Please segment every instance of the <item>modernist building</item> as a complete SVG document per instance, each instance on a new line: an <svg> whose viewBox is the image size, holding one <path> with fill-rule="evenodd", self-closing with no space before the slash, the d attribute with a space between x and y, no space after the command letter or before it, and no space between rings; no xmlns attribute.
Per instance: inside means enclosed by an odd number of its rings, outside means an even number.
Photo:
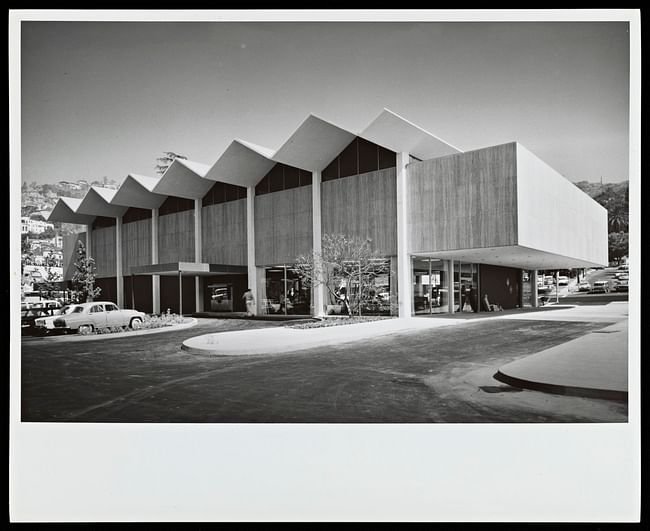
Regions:
<svg viewBox="0 0 650 531"><path fill-rule="evenodd" d="M148 312L242 311L244 304L240 297L248 285L254 291L259 313L279 311L323 316L329 303L322 289L306 289L292 267L298 255L320 250L323 233L342 234L366 239L391 265L391 273L377 279L377 297L393 301L392 313L405 317L420 313L455 312L463 308L462 294L470 287L505 308L536 304L536 271L607 265L607 211L552 168L516 142L463 152L388 110L384 110L357 135L311 114L276 152L241 140L234 140L212 166L177 158L160 178L129 174L117 190L92 186L83 199L60 198L48 220L87 225L86 232L64 242L65 278L71 279L77 241L82 238L96 262L101 298ZM289 296L293 304L279 306Z"/></svg>

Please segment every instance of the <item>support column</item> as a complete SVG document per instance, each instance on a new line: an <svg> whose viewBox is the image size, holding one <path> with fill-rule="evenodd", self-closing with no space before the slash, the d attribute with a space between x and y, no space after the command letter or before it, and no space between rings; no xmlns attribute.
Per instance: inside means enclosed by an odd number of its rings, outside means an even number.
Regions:
<svg viewBox="0 0 650 531"><path fill-rule="evenodd" d="M455 293L454 270L454 260L450 258L449 263L449 273L448 292L449 304L448 313L453 314L455 313ZM459 276L459 287L460 285L460 274ZM480 299L479 302L480 305Z"/></svg>
<svg viewBox="0 0 650 531"><path fill-rule="evenodd" d="M123 276L122 253L122 217L116 217L116 238L115 242L116 272L116 303L118 307L123 308L124 304L124 281Z"/></svg>
<svg viewBox="0 0 650 531"><path fill-rule="evenodd" d="M92 252L91 248L92 242L92 235L91 237L92 229L92 224L87 224L86 227L86 243L85 241L86 249L86 267L88 267L88 264L89 260L92 256ZM83 298L82 301L84 300Z"/></svg>
<svg viewBox="0 0 650 531"><path fill-rule="evenodd" d="M397 165L396 169L397 181L397 249L398 271L398 314L400 318L405 317L411 317L413 313L412 269L408 246L408 239L407 216L408 213L407 190L409 154L405 152L397 153Z"/></svg>
<svg viewBox="0 0 650 531"><path fill-rule="evenodd" d="M322 220L321 191L322 175L320 171L314 171L312 175L312 243L315 264L317 259L322 251ZM314 316L321 317L325 315L325 286L322 284L312 287L313 299Z"/></svg>
<svg viewBox="0 0 650 531"><path fill-rule="evenodd" d="M159 209L157 208L152 209L151 228L151 264L158 264L158 231ZM160 275L152 275L152 310L155 315L160 313Z"/></svg>
<svg viewBox="0 0 650 531"><path fill-rule="evenodd" d="M247 194L246 198L247 202L246 217L247 241L247 271L248 275L247 286L251 290L254 297L256 309L256 314L260 314L260 301L258 296L257 281L257 274L255 254L255 239L254 212L255 190L254 185L247 187Z"/></svg>
<svg viewBox="0 0 650 531"><path fill-rule="evenodd" d="M182 273L179 269L178 276L179 298L179 315L182 316L183 314L183 303L182 305L183 300L182 279Z"/></svg>
<svg viewBox="0 0 650 531"><path fill-rule="evenodd" d="M86 240L85 244L86 248L86 259L87 259L91 258L92 254L91 246L92 242L92 235L91 237L92 230L92 224L87 224L86 227Z"/></svg>
<svg viewBox="0 0 650 531"><path fill-rule="evenodd" d="M529 276L531 284L531 307L539 307L538 292L538 270L531 270Z"/></svg>
<svg viewBox="0 0 650 531"><path fill-rule="evenodd" d="M202 262L202 199L200 198L194 200L194 236L195 258L195 262L198 263ZM199 312L203 312L203 298L201 292L201 285L200 278L197 274L195 277L195 311Z"/></svg>

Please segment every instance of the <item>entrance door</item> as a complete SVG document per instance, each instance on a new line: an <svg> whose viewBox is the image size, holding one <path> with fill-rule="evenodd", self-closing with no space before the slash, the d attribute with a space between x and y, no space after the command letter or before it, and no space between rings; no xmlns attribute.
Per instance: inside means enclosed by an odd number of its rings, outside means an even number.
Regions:
<svg viewBox="0 0 650 531"><path fill-rule="evenodd" d="M415 314L428 314L447 313L449 310L449 278L448 261L434 258L425 258L413 257L413 271L414 287L413 291L414 303L414 310Z"/></svg>
<svg viewBox="0 0 650 531"><path fill-rule="evenodd" d="M217 283L208 285L208 289L210 294L210 311L217 312L233 312L233 293L232 284L226 283Z"/></svg>
<svg viewBox="0 0 650 531"><path fill-rule="evenodd" d="M469 262L454 261L454 290L455 312L474 312L479 311L479 307L478 264L468 263Z"/></svg>

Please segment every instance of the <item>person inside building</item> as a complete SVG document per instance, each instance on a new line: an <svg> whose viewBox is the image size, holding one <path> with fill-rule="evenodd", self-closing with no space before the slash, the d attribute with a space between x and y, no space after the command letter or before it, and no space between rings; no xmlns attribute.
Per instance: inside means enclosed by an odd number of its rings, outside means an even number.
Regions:
<svg viewBox="0 0 650 531"><path fill-rule="evenodd" d="M482 300L482 309L485 311L491 311L489 312L498 311L503 311L503 309L500 305L496 304L492 304L489 302L488 295L489 294L485 293Z"/></svg>

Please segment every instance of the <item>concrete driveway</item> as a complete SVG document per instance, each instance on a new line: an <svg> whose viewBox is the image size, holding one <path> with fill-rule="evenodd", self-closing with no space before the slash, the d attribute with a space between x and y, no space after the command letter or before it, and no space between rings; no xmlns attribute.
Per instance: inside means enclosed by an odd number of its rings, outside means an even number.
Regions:
<svg viewBox="0 0 650 531"><path fill-rule="evenodd" d="M469 320L465 323L389 335L360 342L313 348L285 354L226 357L203 356L181 350L182 341L199 334L261 326L279 326L283 323L200 319L198 325L190 329L138 337L107 339L101 342L48 343L48 338L22 341L21 417L23 421L124 422L322 422L330 423L509 422L624 422L628 418L626 405L597 399L547 395L541 392L520 390L492 379L499 366L607 326L607 322L518 319L489 320Z"/></svg>

